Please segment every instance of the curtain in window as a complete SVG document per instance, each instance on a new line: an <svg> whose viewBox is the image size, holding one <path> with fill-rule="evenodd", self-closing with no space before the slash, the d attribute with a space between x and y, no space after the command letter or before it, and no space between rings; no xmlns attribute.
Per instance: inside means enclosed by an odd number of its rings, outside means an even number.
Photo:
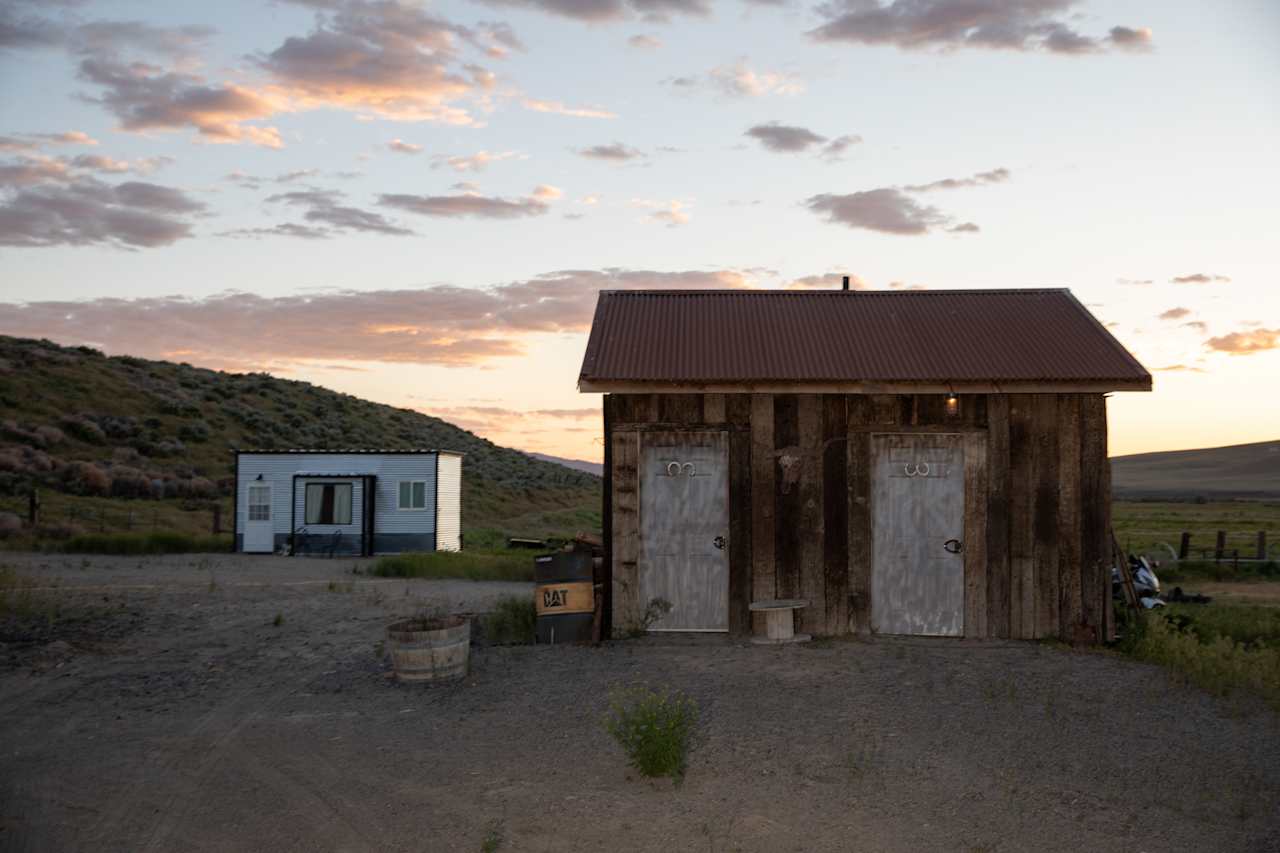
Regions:
<svg viewBox="0 0 1280 853"><path fill-rule="evenodd" d="M322 484L307 484L305 498L305 524L316 524L321 523L322 511L326 486Z"/></svg>
<svg viewBox="0 0 1280 853"><path fill-rule="evenodd" d="M341 484L331 487L333 496L332 500L331 523L338 524L350 524L352 515L352 498L353 490L351 484Z"/></svg>
<svg viewBox="0 0 1280 853"><path fill-rule="evenodd" d="M425 482L414 482L412 490L412 506L416 509L421 509L425 508Z"/></svg>

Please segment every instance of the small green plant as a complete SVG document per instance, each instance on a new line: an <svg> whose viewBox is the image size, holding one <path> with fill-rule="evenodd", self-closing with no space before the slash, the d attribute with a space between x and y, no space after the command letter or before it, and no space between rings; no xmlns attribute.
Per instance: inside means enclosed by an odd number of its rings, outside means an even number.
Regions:
<svg viewBox="0 0 1280 853"><path fill-rule="evenodd" d="M351 582L342 582L330 580L328 583L327 588L329 592L340 593L350 593L354 588L354 584Z"/></svg>
<svg viewBox="0 0 1280 853"><path fill-rule="evenodd" d="M481 846L482 853L496 853L501 847L504 841L503 828L501 821L495 820L490 823Z"/></svg>
<svg viewBox="0 0 1280 853"><path fill-rule="evenodd" d="M272 624L276 627L282 626L284 622L284 618L282 612L278 612L275 616Z"/></svg>
<svg viewBox="0 0 1280 853"><path fill-rule="evenodd" d="M382 557L373 565L372 574L383 577L426 578L432 579L449 578L462 578L478 581L530 581L534 580L533 561L529 553L498 550L469 550L458 552L441 551L424 553L410 553Z"/></svg>
<svg viewBox="0 0 1280 853"><path fill-rule="evenodd" d="M531 597L509 595L497 600L492 611L482 617L483 634L487 642L494 645L531 644L535 641L536 613L535 604Z"/></svg>
<svg viewBox="0 0 1280 853"><path fill-rule="evenodd" d="M659 692L646 688L633 688L613 692L605 720L606 731L622 746L630 765L643 775L649 777L669 776L677 780L682 779L687 767L687 760L698 719L698 707L694 700L679 692Z"/></svg>

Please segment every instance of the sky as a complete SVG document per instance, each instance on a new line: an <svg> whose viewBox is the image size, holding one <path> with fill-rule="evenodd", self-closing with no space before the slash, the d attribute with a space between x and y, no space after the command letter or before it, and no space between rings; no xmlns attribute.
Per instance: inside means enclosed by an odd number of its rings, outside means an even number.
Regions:
<svg viewBox="0 0 1280 853"><path fill-rule="evenodd" d="M261 370L441 417L504 445L593 461L602 457L599 397L575 389L596 295L601 288L832 288L847 274L859 289L1069 287L1154 374L1154 391L1110 398L1112 454L1256 442L1280 436L1280 4L1045 0L520 0L297 0L293 2L0 2L0 332L236 371Z"/></svg>

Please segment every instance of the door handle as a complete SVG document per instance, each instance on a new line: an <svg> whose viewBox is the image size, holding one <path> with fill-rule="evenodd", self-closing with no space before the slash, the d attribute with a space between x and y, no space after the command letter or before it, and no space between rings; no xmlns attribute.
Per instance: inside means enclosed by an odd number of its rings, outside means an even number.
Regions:
<svg viewBox="0 0 1280 853"><path fill-rule="evenodd" d="M716 536L713 541L713 544L716 549L722 550L725 548L726 542L725 537L721 536Z"/></svg>
<svg viewBox="0 0 1280 853"><path fill-rule="evenodd" d="M956 554L962 553L962 541L953 538L946 541L943 546L944 550L949 553Z"/></svg>

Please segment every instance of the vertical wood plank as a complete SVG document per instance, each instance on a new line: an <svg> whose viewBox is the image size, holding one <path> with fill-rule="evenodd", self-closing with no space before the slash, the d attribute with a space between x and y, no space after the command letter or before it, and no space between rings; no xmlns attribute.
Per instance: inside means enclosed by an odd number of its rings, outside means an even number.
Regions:
<svg viewBox="0 0 1280 853"><path fill-rule="evenodd" d="M911 398L907 395L871 395L870 399L872 410L872 423L879 426L895 426L910 422Z"/></svg>
<svg viewBox="0 0 1280 853"><path fill-rule="evenodd" d="M776 599L776 572L774 562L775 530L775 475L773 394L752 394L750 405L752 491L751 498L752 540L752 601ZM757 612L753 617L753 633L763 635L765 616Z"/></svg>
<svg viewBox="0 0 1280 853"><path fill-rule="evenodd" d="M1067 641L1075 641L1077 628L1082 620L1080 551L1081 547L1080 504L1081 449L1080 444L1080 397L1073 394L1060 394L1057 401L1059 431L1058 435L1059 479L1058 536L1059 637Z"/></svg>
<svg viewBox="0 0 1280 853"><path fill-rule="evenodd" d="M1110 608L1109 579L1110 546L1108 472L1105 398L1099 394L1088 394L1081 397L1081 418L1080 425L1081 459L1080 494L1081 516L1081 587L1083 623L1094 632L1097 640L1104 639L1107 633L1106 608Z"/></svg>
<svg viewBox="0 0 1280 853"><path fill-rule="evenodd" d="M988 501L987 506L987 553L988 635L1005 639L1011 636L1011 568L1009 550L1010 518L1009 493L1010 458L1009 399L1006 395L989 395L987 402L988 429L987 434Z"/></svg>
<svg viewBox="0 0 1280 853"><path fill-rule="evenodd" d="M703 394L658 394L658 422L680 425L703 424Z"/></svg>
<svg viewBox="0 0 1280 853"><path fill-rule="evenodd" d="M602 510L602 557L600 569L594 579L602 594L599 630L599 637L608 638L612 636L613 608L612 578L613 574L613 530L612 525L613 511L613 452L612 427L619 395L607 394L602 397L602 415L604 443Z"/></svg>
<svg viewBox="0 0 1280 853"><path fill-rule="evenodd" d="M799 435L798 395L793 394L774 395L775 511L775 539L774 562L777 577L776 590L778 598L794 598L800 596L800 546L801 500L800 477L803 467L803 461Z"/></svg>
<svg viewBox="0 0 1280 853"><path fill-rule="evenodd" d="M1034 437L1032 431L1032 395L1009 395L1010 414L1009 421L1010 475L1008 496L1010 532L1009 542L1010 564L1010 628L1012 637L1029 639L1035 637L1034 540L1033 520L1033 459Z"/></svg>
<svg viewBox="0 0 1280 853"><path fill-rule="evenodd" d="M823 560L825 577L826 633L834 635L849 633L848 508L848 476L847 455L848 419L846 398L842 395L823 395L822 430Z"/></svg>
<svg viewBox="0 0 1280 853"><path fill-rule="evenodd" d="M848 435L847 449L848 513L847 531L848 549L848 579L849 617L853 632L864 635L870 632L871 577L872 565L872 538L870 497L871 483L871 462L870 433L864 429L875 421L872 399L865 395L852 395L847 397Z"/></svg>
<svg viewBox="0 0 1280 853"><path fill-rule="evenodd" d="M797 400L797 429L802 462L799 495L799 523L797 531L800 549L798 564L798 589L800 597L809 601L809 605L799 611L798 628L801 632L822 635L832 633L827 627L825 554L823 457L822 450L824 421L822 394L801 394Z"/></svg>
<svg viewBox="0 0 1280 853"><path fill-rule="evenodd" d="M726 420L733 428L745 429L749 431L752 420L752 394L731 394L725 396L725 404Z"/></svg>
<svg viewBox="0 0 1280 853"><path fill-rule="evenodd" d="M730 552L729 629L732 634L740 635L752 633L752 619L749 607L753 591L752 540L752 486L752 438L750 430L750 407L747 395L732 395L744 399L737 405L726 406L729 422L730 506Z"/></svg>
<svg viewBox="0 0 1280 853"><path fill-rule="evenodd" d="M638 491L639 433L632 431L615 431L612 435L612 494L613 498L612 517L613 571L612 581L613 619L615 633L625 633L639 628L642 610L639 601L638 561L639 557L639 495Z"/></svg>
<svg viewBox="0 0 1280 853"><path fill-rule="evenodd" d="M721 424L726 422L726 398L724 394L704 394L702 398L703 413L702 422L706 424Z"/></svg>
<svg viewBox="0 0 1280 853"><path fill-rule="evenodd" d="M987 437L979 432L964 435L963 443L965 474L964 494L965 580L965 636L979 638L989 636L987 573L987 508L988 498Z"/></svg>
<svg viewBox="0 0 1280 853"><path fill-rule="evenodd" d="M1034 584L1036 613L1035 622L1035 637L1040 638L1059 636L1058 538L1059 478L1058 470L1059 460L1057 406L1057 394L1037 394L1033 400L1033 482L1034 492L1033 525Z"/></svg>
<svg viewBox="0 0 1280 853"><path fill-rule="evenodd" d="M1115 618L1115 610L1111 595L1110 570L1112 563L1110 549L1114 539L1112 513L1112 472L1108 449L1108 424L1106 395L1099 395L1097 404L1099 412L1101 439L1101 448L1099 468L1101 472L1102 522L1104 558L1095 581L1099 587L1098 593L1103 611L1103 628L1102 639L1108 643L1117 640L1117 628Z"/></svg>

